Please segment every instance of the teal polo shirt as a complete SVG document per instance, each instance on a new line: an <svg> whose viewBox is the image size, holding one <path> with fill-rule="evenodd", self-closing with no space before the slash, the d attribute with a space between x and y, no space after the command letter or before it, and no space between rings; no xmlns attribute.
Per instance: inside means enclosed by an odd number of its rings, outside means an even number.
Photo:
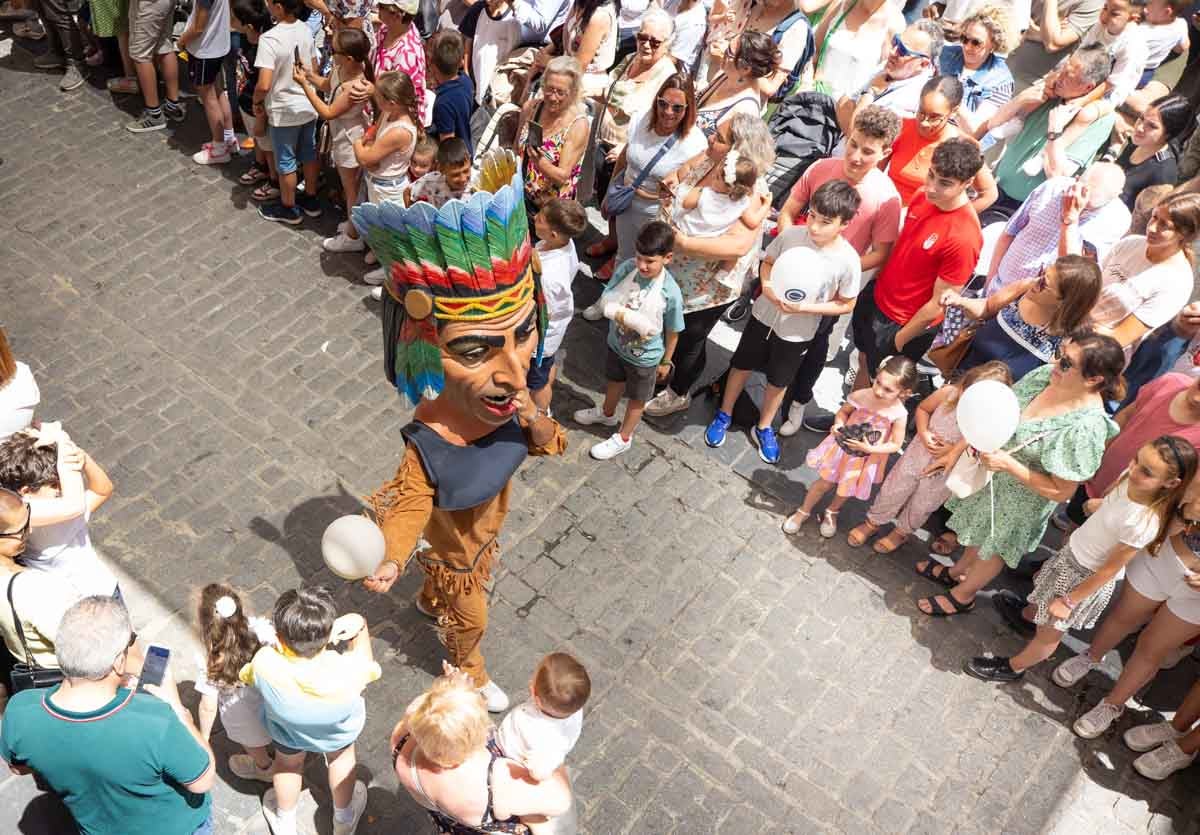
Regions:
<svg viewBox="0 0 1200 835"><path fill-rule="evenodd" d="M1000 191L1017 201L1024 201L1035 188L1046 180L1045 172L1039 167L1035 175L1029 175L1023 167L1032 157L1040 157L1045 146L1049 114L1054 107L1061 103L1057 98L1041 105L1030 113L1018 135L1007 143L1004 153L993 172ZM1090 124L1066 149L1065 156L1081 169L1089 165L1096 154L1105 144L1114 127L1115 116L1110 113Z"/></svg>
<svg viewBox="0 0 1200 835"><path fill-rule="evenodd" d="M128 835L133 832L160 835L190 835L211 816L209 795L188 793L182 786L201 777L209 766L209 756L166 703L151 695L119 689L112 701L96 711L80 713L59 709L52 703L59 686L43 690L27 690L13 696L7 706L0 731L0 757L11 764L26 766L39 773L70 810L83 835Z"/></svg>

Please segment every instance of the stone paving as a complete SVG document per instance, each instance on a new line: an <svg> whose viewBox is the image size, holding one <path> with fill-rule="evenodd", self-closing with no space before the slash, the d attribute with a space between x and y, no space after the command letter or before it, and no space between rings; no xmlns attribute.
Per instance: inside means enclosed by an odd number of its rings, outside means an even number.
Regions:
<svg viewBox="0 0 1200 835"><path fill-rule="evenodd" d="M787 441L782 472L760 463L741 434L711 452L697 438L711 406L697 402L689 415L644 428L630 454L601 465L586 456L598 434L571 425L566 457L530 461L518 475L484 651L498 683L518 696L541 653L563 647L585 661L596 683L582 739L571 757L584 833L1063 833L1196 832L1200 768L1158 785L1138 777L1116 731L1093 743L1075 738L1068 725L1101 696L1108 681L1096 674L1078 693L1059 690L1041 669L1019 685L995 688L961 674L961 661L985 649L1008 653L1020 646L987 605L950 623L919 616L913 599L935 591L911 573L919 543L886 560L806 532L788 539L778 527L812 473L798 466L811 433ZM421 833L428 824L389 774L388 731L437 670L440 648L409 602L419 578L410 573L386 599L335 579L322 564L318 542L324 526L393 473L408 412L382 377L377 309L367 297L357 256L321 254L318 237L333 232L333 214L295 229L262 222L235 179L242 167L201 169L188 159L205 137L199 111L179 130L134 137L121 128L136 105L91 85L65 96L18 46L0 60L0 207L0 316L19 357L31 364L42 388L41 419L58 419L110 471L118 492L92 523L97 546L120 573L141 635L174 645L180 679L194 679L187 638L191 593L205 582L226 578L246 590L254 611L265 612L280 591L304 581L332 584L342 608L366 614L385 677L367 690L369 722L358 747L362 776L372 788L362 833ZM602 339L598 326L576 321L554 410L565 417L597 396ZM0 831L69 832L61 805L24 777L0 779ZM222 764L215 804L219 832L266 832L257 803L261 785L240 782ZM1118 729L1155 710L1171 710L1198 670L1193 659L1158 680ZM321 766L313 762L301 824L328 833L330 806ZM578 303L591 302L597 287L585 275L577 281ZM218 731L213 740L221 760L234 750Z"/></svg>

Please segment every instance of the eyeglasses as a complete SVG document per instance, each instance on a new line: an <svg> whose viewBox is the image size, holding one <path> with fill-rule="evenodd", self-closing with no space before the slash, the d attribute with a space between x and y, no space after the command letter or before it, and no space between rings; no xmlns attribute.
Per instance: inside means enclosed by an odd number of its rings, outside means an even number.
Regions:
<svg viewBox="0 0 1200 835"><path fill-rule="evenodd" d="M26 539L31 527L32 509L26 504L27 514L26 519L23 525L20 529L13 531L0 533L0 538L5 538L21 540Z"/></svg>
<svg viewBox="0 0 1200 835"><path fill-rule="evenodd" d="M965 46L971 46L977 48L981 48L986 45L986 41L981 39L970 37L963 37L960 42Z"/></svg>
<svg viewBox="0 0 1200 835"><path fill-rule="evenodd" d="M542 90L543 96L547 98L564 99L568 96L568 91L543 86Z"/></svg>
<svg viewBox="0 0 1200 835"><path fill-rule="evenodd" d="M663 44L663 40L643 33L636 34L636 41L640 44L649 45L652 49L656 49Z"/></svg>
<svg viewBox="0 0 1200 835"><path fill-rule="evenodd" d="M892 47L900 56L905 58L914 57L925 59L930 59L929 54L915 51L907 47L903 42L898 34L893 36L892 43Z"/></svg>
<svg viewBox="0 0 1200 835"><path fill-rule="evenodd" d="M661 109L676 114L681 114L685 112L687 108L687 104L679 104L673 103L663 98L660 97L656 99L657 106Z"/></svg>
<svg viewBox="0 0 1200 835"><path fill-rule="evenodd" d="M924 112L919 110L915 115L917 121L927 124L936 124L944 121L948 119L950 115L949 113L941 114Z"/></svg>

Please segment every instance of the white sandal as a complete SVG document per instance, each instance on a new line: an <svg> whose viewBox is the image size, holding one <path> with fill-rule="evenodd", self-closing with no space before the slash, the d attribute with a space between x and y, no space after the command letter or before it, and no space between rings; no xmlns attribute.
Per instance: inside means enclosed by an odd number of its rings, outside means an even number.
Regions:
<svg viewBox="0 0 1200 835"><path fill-rule="evenodd" d="M822 514L819 530L819 534L824 538L831 538L835 536L837 532L837 521L838 513L830 510L825 510Z"/></svg>
<svg viewBox="0 0 1200 835"><path fill-rule="evenodd" d="M811 518L811 513L802 510L798 510L782 522L782 529L785 534L794 535L798 533L803 524Z"/></svg>

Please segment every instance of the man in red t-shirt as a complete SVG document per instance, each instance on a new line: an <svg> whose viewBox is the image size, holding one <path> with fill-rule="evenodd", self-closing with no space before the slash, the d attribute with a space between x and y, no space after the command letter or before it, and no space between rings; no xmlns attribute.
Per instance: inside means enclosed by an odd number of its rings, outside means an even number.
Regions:
<svg viewBox="0 0 1200 835"><path fill-rule="evenodd" d="M856 303L851 324L855 346L861 352L855 389L868 386L880 362L890 354L901 353L917 360L928 350L937 331L929 329L943 314L939 302L945 290L964 286L972 275L981 253L982 235L978 218L970 203L967 188L984 163L976 142L962 137L945 140L935 149L923 191L913 199L903 226L889 258L876 279L862 291Z"/></svg>

